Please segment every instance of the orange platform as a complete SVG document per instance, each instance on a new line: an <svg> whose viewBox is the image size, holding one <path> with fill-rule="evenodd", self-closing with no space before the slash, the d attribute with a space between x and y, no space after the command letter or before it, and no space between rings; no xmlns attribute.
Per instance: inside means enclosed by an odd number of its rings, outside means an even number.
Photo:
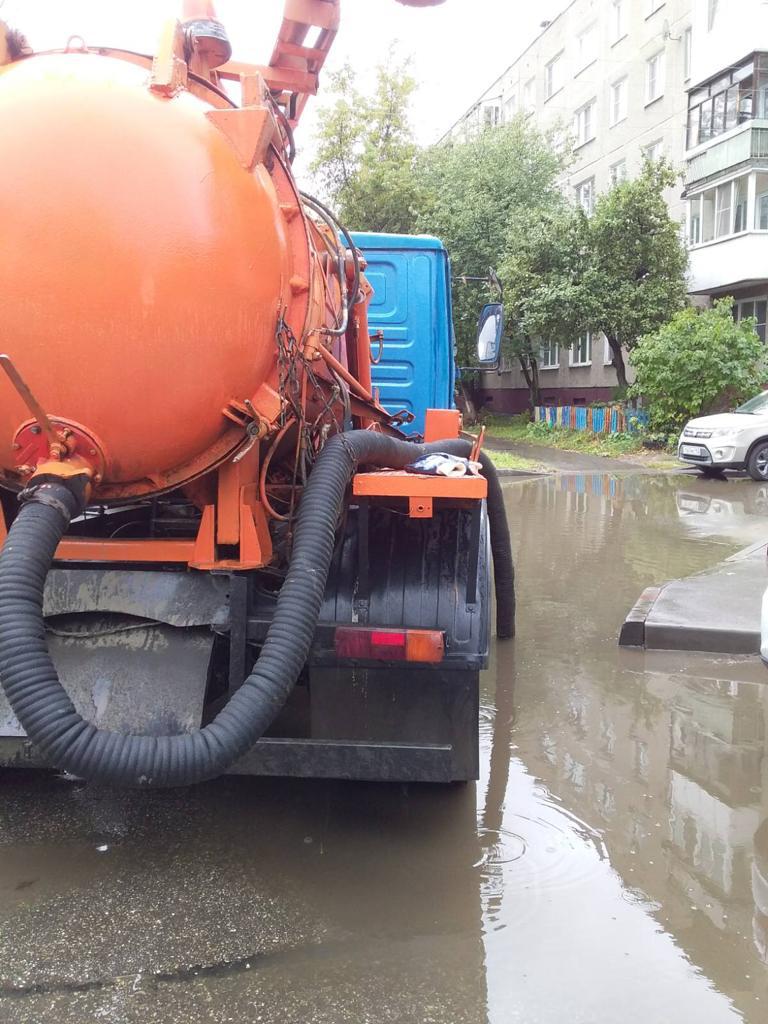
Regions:
<svg viewBox="0 0 768 1024"><path fill-rule="evenodd" d="M462 477L450 477L414 474L403 471L384 471L356 474L353 479L353 493L356 497L403 498L409 501L409 517L414 518L430 518L433 513L433 503L434 499L481 500L487 497L487 482L485 478L469 475Z"/></svg>

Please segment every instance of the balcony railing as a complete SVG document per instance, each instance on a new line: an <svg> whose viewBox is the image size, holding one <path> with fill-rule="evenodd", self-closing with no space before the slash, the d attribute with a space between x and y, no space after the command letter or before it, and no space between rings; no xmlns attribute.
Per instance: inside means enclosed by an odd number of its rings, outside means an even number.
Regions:
<svg viewBox="0 0 768 1024"><path fill-rule="evenodd" d="M733 135L723 138L712 144L706 149L688 159L685 180L687 186L714 177L728 169L753 160L768 159L768 121L751 121L738 129Z"/></svg>

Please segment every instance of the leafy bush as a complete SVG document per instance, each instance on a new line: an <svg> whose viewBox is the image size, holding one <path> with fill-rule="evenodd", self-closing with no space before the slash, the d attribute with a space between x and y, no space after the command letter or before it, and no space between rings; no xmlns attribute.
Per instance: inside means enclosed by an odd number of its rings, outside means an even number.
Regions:
<svg viewBox="0 0 768 1024"><path fill-rule="evenodd" d="M733 300L725 297L707 309L685 308L660 330L642 338L631 356L637 379L629 392L634 396L642 396L649 407L651 431L668 434L678 432L689 418L729 408L759 392L766 378L763 345L755 332L755 319L735 322L732 315Z"/></svg>
<svg viewBox="0 0 768 1024"><path fill-rule="evenodd" d="M543 438L549 437L553 432L555 427L546 421L536 421L528 425L527 432L527 436L532 439Z"/></svg>

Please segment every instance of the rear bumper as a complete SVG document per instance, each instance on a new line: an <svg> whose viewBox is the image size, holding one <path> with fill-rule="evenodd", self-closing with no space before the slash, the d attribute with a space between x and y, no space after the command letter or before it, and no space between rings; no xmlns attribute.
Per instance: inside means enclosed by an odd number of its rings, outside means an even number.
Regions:
<svg viewBox="0 0 768 1024"><path fill-rule="evenodd" d="M276 733L260 740L232 769L230 774L400 782L425 782L444 783L477 779L479 767L479 671L399 670L395 667L370 670L345 667L310 669L308 686L296 688L294 705L289 704L271 730ZM0 767L51 767L23 735L0 736ZM303 720L305 736L278 735L289 723Z"/></svg>
<svg viewBox="0 0 768 1024"><path fill-rule="evenodd" d="M457 768L454 753L450 745L391 744L266 738L259 741L250 753L229 774L397 782L426 782L443 783L476 779L476 775L465 775ZM26 739L0 737L0 768L51 768Z"/></svg>

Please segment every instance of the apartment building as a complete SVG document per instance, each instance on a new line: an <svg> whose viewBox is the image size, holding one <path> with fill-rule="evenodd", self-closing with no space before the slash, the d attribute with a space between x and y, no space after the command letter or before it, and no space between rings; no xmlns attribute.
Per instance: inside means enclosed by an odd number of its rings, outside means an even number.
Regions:
<svg viewBox="0 0 768 1024"><path fill-rule="evenodd" d="M572 134L575 157L562 184L566 192L590 214L598 193L639 172L644 159L665 158L682 169L686 155L687 90L693 75L694 40L707 20L707 12L697 11L697 0L573 0L552 22L544 23L540 35L450 129L445 138L463 139L485 127L499 126L523 112L541 129ZM610 399L617 385L605 338L585 334L566 349L554 344L543 344L539 371L543 401L561 404L583 404ZM502 366L502 373L485 374L485 398L491 409L516 413L528 408L528 392L522 374L514 365ZM667 198L672 214L683 222L687 214L681 187L669 191ZM720 0L728 8L749 0Z"/></svg>
<svg viewBox="0 0 768 1024"><path fill-rule="evenodd" d="M736 317L756 316L760 336L765 342L768 313L768 5L762 0L694 0L692 25L695 42L687 119L685 193L692 293L710 298L729 294L736 299Z"/></svg>

